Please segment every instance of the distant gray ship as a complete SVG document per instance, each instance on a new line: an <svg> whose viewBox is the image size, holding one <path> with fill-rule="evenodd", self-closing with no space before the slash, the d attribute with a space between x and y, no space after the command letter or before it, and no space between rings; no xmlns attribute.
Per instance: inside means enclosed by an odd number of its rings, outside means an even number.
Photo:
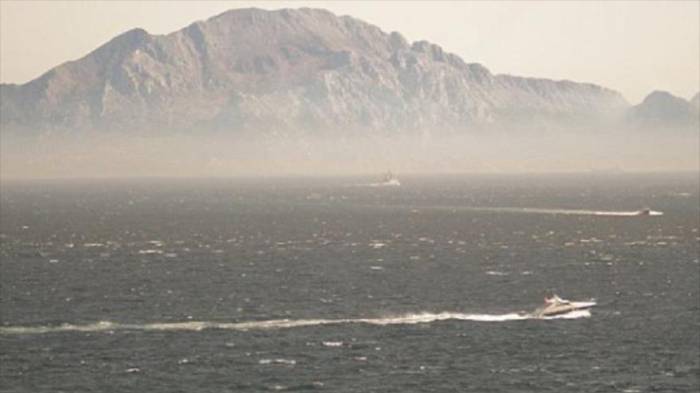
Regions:
<svg viewBox="0 0 700 393"><path fill-rule="evenodd" d="M389 170L384 176L381 183L379 183L379 185L384 186L400 186L401 184L398 178L390 171Z"/></svg>

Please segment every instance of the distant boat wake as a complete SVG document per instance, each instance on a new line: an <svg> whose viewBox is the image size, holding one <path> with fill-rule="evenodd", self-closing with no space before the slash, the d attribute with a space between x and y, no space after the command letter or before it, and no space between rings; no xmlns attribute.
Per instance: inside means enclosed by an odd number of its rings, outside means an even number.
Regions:
<svg viewBox="0 0 700 393"><path fill-rule="evenodd" d="M414 211L428 210L432 210L456 212L462 211L485 212L504 213L527 214L573 215L588 216L611 217L633 217L656 216L662 216L664 212L645 209L636 211L603 211L595 210L573 209L541 208L515 207L490 207L468 206L426 206L404 205L386 205L381 207L406 209L410 209ZM368 207L378 207L376 206L365 205Z"/></svg>
<svg viewBox="0 0 700 393"><path fill-rule="evenodd" d="M350 204L346 206L351 206L356 208L375 209L389 209L410 210L414 212L425 211L473 212L513 213L516 214L538 214L561 215L595 216L600 217L638 217L661 216L665 213L661 211L656 211L648 209L644 209L633 211L615 211L576 209L546 208L514 207L473 206L445 205L418 205L396 204ZM378 187L391 186L383 183L372 183L354 186L372 187ZM329 204L328 207L335 206L341 206L344 204L339 203L334 205Z"/></svg>
<svg viewBox="0 0 700 393"><path fill-rule="evenodd" d="M499 212L522 213L544 214L565 215L576 215L595 216L618 217L658 216L664 215L663 212L657 211L601 211L591 210L569 209L528 208L502 207L467 207L462 209L477 211L488 211Z"/></svg>
<svg viewBox="0 0 700 393"><path fill-rule="evenodd" d="M386 187L390 188L397 187L401 186L400 182L396 179L391 179L393 180L383 182L365 183L361 183L350 185L350 187L368 187L372 188L377 187Z"/></svg>
<svg viewBox="0 0 700 393"><path fill-rule="evenodd" d="M612 212L600 211L593 214L600 216L642 216L646 214L640 214L640 213L636 211L626 211ZM650 216L662 216L664 213L660 211L650 211L645 215Z"/></svg>
<svg viewBox="0 0 700 393"><path fill-rule="evenodd" d="M591 314L588 309L550 317L540 318L530 315L517 313L499 314L477 314L455 313L450 312L409 314L397 316L374 318L340 319L283 319L262 321L236 322L193 321L138 324L126 324L104 321L81 325L65 324L53 326L0 326L0 335L21 335L42 334L66 332L108 332L121 330L144 331L200 331L209 329L220 330L248 331L285 329L327 325L362 324L379 326L398 325L408 325L450 320L484 322L495 322L518 321L533 319L543 320L588 318Z"/></svg>

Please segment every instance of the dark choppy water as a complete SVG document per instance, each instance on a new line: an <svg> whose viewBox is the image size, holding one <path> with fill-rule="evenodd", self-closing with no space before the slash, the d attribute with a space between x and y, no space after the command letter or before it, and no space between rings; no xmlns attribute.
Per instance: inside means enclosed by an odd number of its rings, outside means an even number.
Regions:
<svg viewBox="0 0 700 393"><path fill-rule="evenodd" d="M366 187L367 179L166 181L162 180L39 182L5 182L1 189L0 392L140 391L145 392L226 392L278 390L352 392L697 392L700 387L700 291L698 178L694 175L664 175L404 178L402 187ZM596 298L599 304L588 317L545 320L525 319L516 312L535 308L548 289L572 299ZM646 206L665 213L661 216L631 217L621 213Z"/></svg>

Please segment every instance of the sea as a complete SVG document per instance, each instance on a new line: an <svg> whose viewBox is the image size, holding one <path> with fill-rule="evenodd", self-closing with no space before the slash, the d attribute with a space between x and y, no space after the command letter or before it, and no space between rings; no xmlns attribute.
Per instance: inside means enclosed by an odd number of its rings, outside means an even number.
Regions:
<svg viewBox="0 0 700 393"><path fill-rule="evenodd" d="M648 174L594 173L545 175L399 175L400 186L381 183L381 176L196 179L5 180L0 189L0 392L256 392L277 391L384 392L700 392L700 205L698 173ZM595 308L540 319L531 313L552 293L573 301L595 301Z"/></svg>

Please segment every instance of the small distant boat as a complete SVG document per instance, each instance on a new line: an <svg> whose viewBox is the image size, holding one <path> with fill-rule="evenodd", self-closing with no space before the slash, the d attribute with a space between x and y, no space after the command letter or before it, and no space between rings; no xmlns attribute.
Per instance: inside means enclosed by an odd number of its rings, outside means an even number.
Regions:
<svg viewBox="0 0 700 393"><path fill-rule="evenodd" d="M635 215L638 216L650 216L651 214L651 209L649 208L644 208L635 212Z"/></svg>
<svg viewBox="0 0 700 393"><path fill-rule="evenodd" d="M565 314L576 311L590 309L596 305L595 301L574 302L560 298L560 297L555 294L550 297L545 297L544 302L546 303L534 311L531 315L537 318L551 317Z"/></svg>
<svg viewBox="0 0 700 393"><path fill-rule="evenodd" d="M379 183L380 185L385 186L400 186L401 184L397 177L390 171L384 175L384 176L381 183Z"/></svg>

